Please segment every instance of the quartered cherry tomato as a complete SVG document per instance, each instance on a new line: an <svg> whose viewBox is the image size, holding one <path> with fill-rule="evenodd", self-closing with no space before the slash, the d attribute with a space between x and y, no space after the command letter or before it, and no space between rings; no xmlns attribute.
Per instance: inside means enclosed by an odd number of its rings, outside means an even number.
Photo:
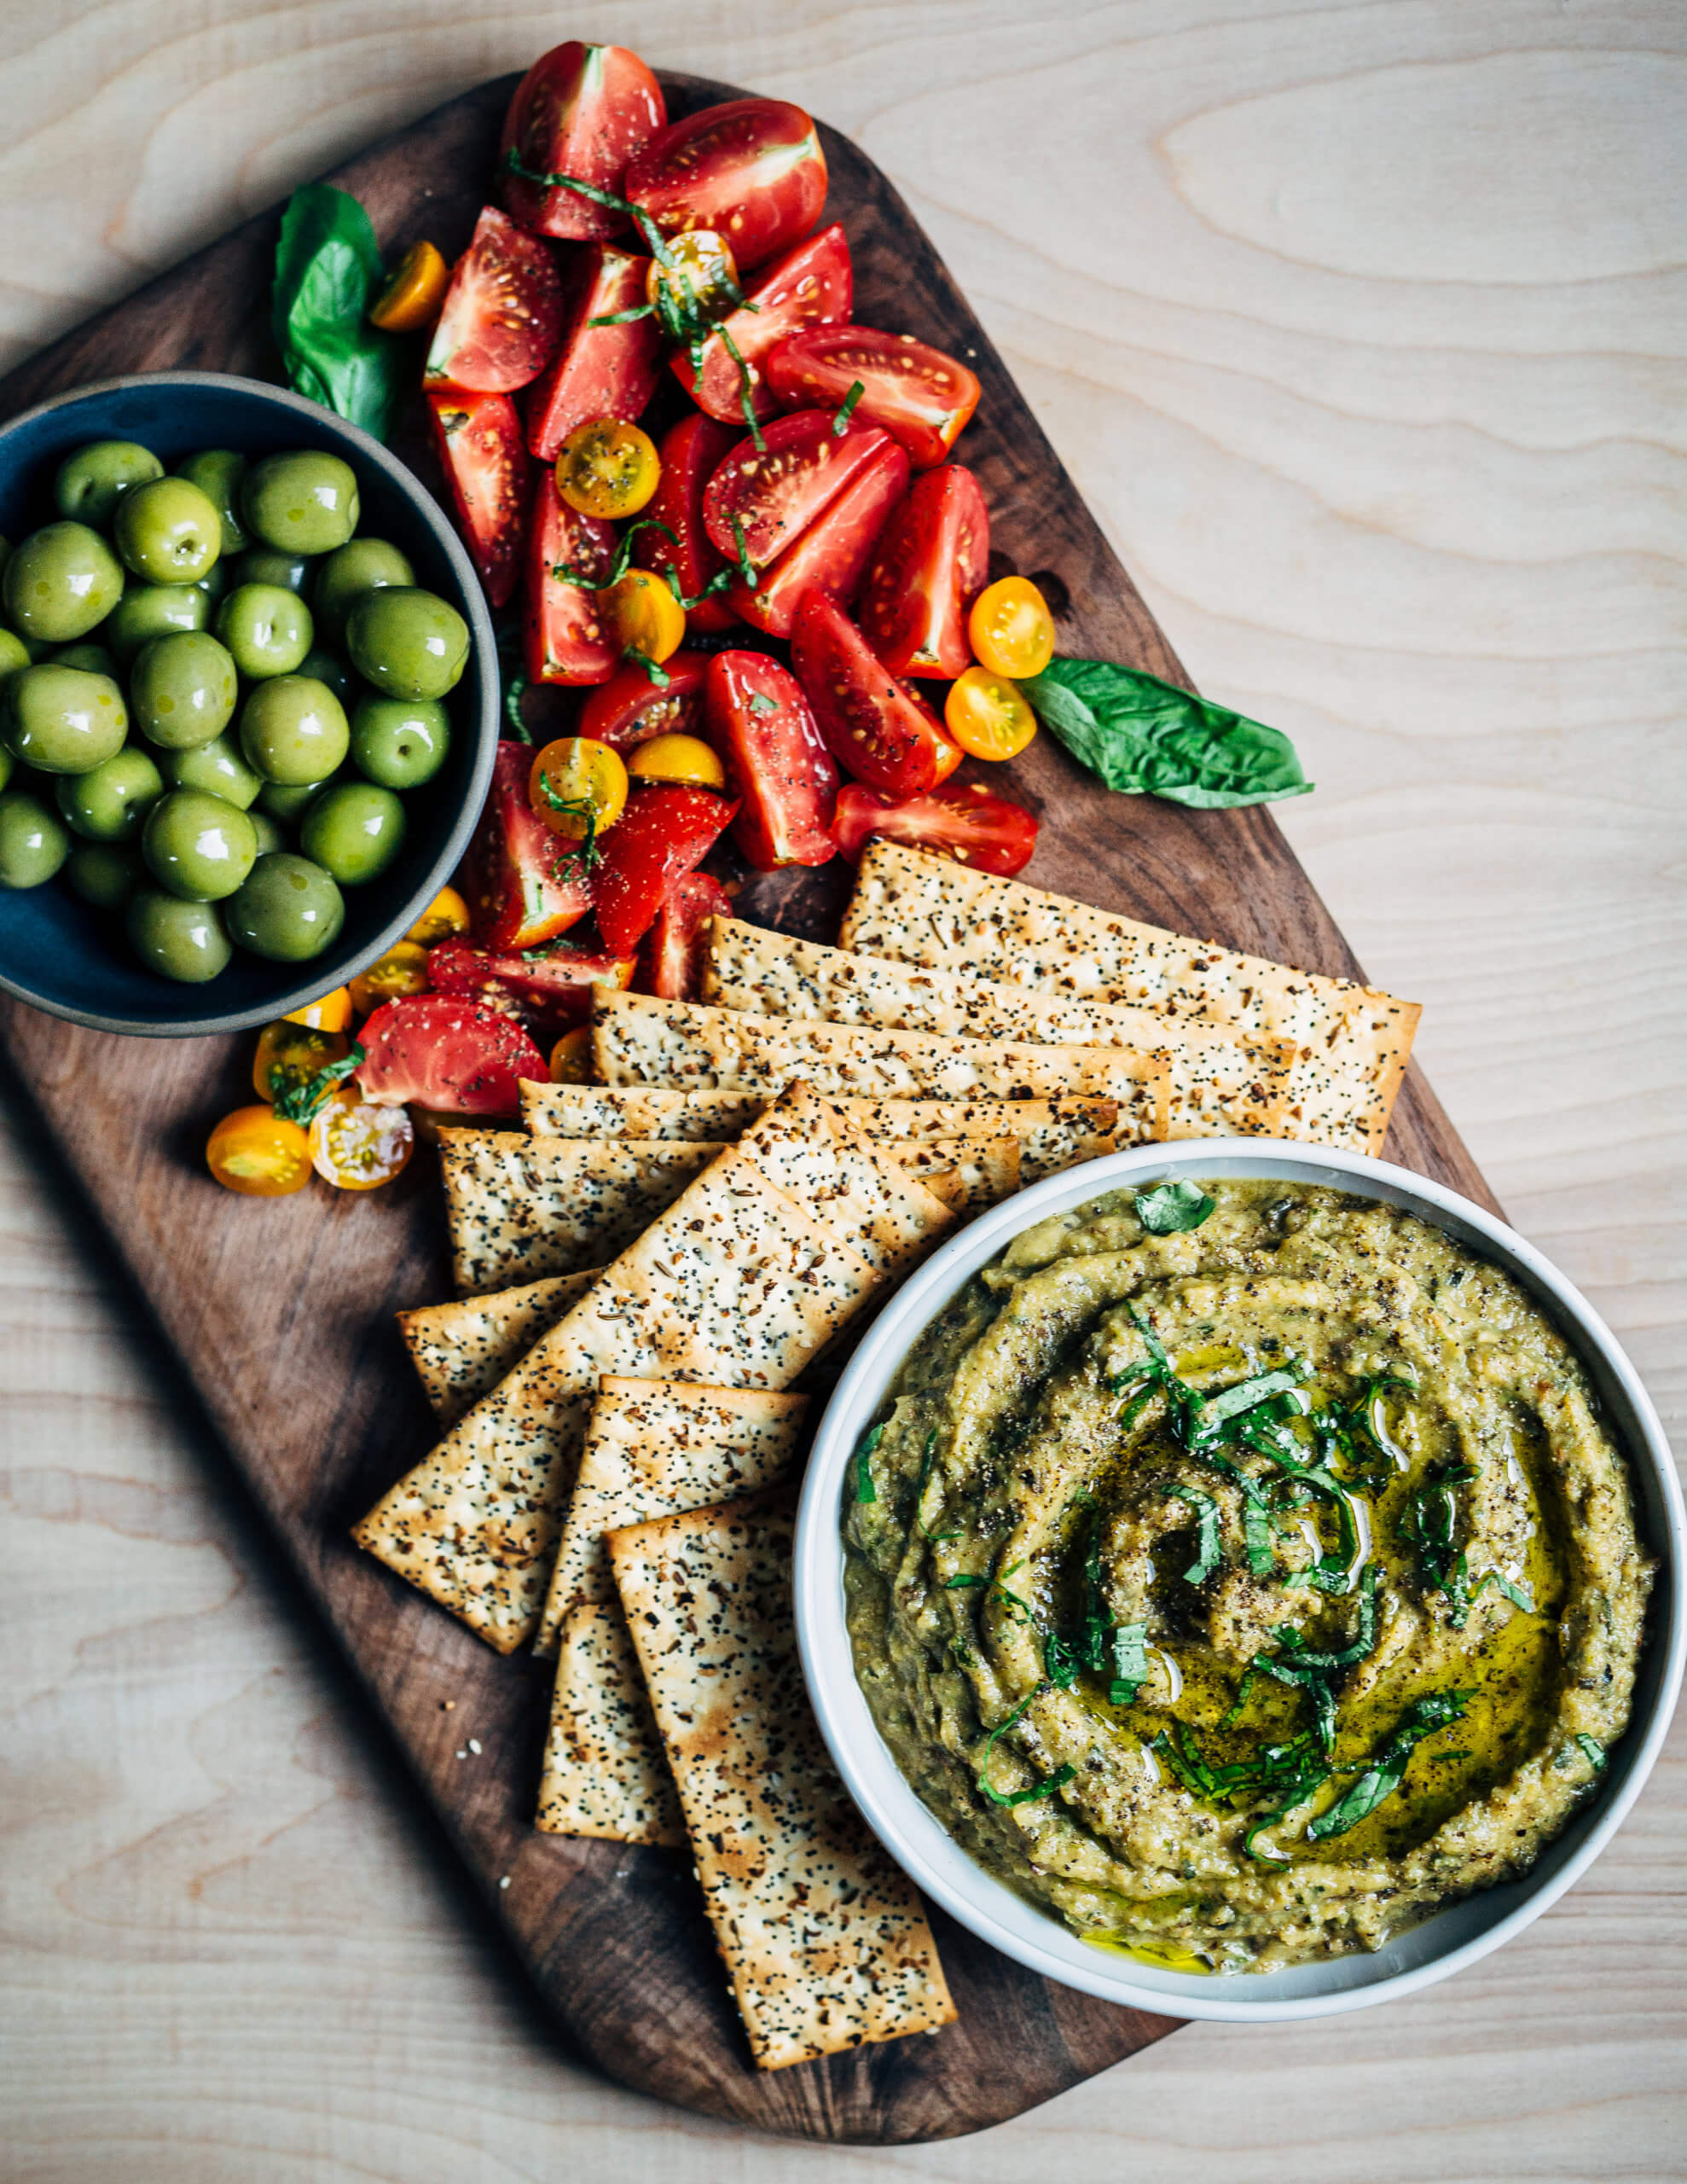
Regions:
<svg viewBox="0 0 1687 2184"><path fill-rule="evenodd" d="M627 49L570 40L548 50L528 70L510 103L500 144L499 194L508 213L525 228L557 238L590 241L610 237L626 226L626 215L565 187L534 182L530 176L564 173L620 195L627 166L666 125L665 100L656 78L640 58ZM525 175L511 168L511 155Z"/></svg>
<svg viewBox="0 0 1687 2184"><path fill-rule="evenodd" d="M881 665L855 625L820 592L805 594L794 625L791 660L828 747L846 771L894 799L919 796L958 767L961 756L927 706Z"/></svg>
<svg viewBox="0 0 1687 2184"><path fill-rule="evenodd" d="M498 745L490 791L468 857L473 928L487 946L500 951L520 951L556 938L586 915L592 901L579 857L533 813L526 797L533 754L528 746L506 740Z"/></svg>
<svg viewBox="0 0 1687 2184"><path fill-rule="evenodd" d="M909 472L907 455L889 440L781 555L759 574L754 589L741 580L729 586L726 595L739 619L774 636L789 637L804 592L815 589L845 609L854 602L889 520L906 491Z"/></svg>
<svg viewBox="0 0 1687 2184"><path fill-rule="evenodd" d="M745 98L705 107L664 129L630 162L625 176L624 195L652 217L664 235L705 228L725 236L741 266L753 269L807 233L819 217L826 193L826 166L812 119L802 108L779 100Z"/></svg>
<svg viewBox="0 0 1687 2184"><path fill-rule="evenodd" d="M790 336L768 357L766 369L768 384L783 406L794 410L816 405L840 408L858 382L862 390L853 414L860 421L884 427L905 446L916 468L942 463L978 404L980 381L963 363L911 337L853 325L820 327Z"/></svg>
<svg viewBox="0 0 1687 2184"><path fill-rule="evenodd" d="M554 360L525 394L523 405L529 449L539 460L553 462L567 436L580 425L603 416L634 421L643 412L658 382L665 345L661 330L652 315L609 325L590 322L643 306L648 258L598 242L582 253L582 264Z"/></svg>
<svg viewBox="0 0 1687 2184"><path fill-rule="evenodd" d="M553 1083L588 1084L594 1082L592 1032L589 1025L579 1025L564 1034L552 1047L548 1060L550 1078Z"/></svg>
<svg viewBox="0 0 1687 2184"><path fill-rule="evenodd" d="M692 735L703 718L703 691L709 655L684 650L672 653L664 664L668 680L665 687L653 683L646 670L636 662L626 664L609 682L589 691L581 709L578 723L580 735L626 753L658 737L674 733Z"/></svg>
<svg viewBox="0 0 1687 2184"><path fill-rule="evenodd" d="M286 1020L325 1031L336 1032L347 1029L352 1020L353 1005L349 990L343 986L333 990L297 1011L290 1012Z"/></svg>
<svg viewBox="0 0 1687 2184"><path fill-rule="evenodd" d="M241 1194L267 1197L290 1194L308 1182L311 1165L308 1134L300 1125L276 1116L268 1104L243 1107L223 1118L212 1132L206 1148L206 1162L214 1178L224 1188Z"/></svg>
<svg viewBox="0 0 1687 2184"><path fill-rule="evenodd" d="M841 853L852 863L859 858L869 840L876 836L949 857L976 869L1009 877L1023 868L1034 853L1039 829L1036 817L1021 805L993 795L978 782L955 782L911 800L896 802L859 783L847 783L838 794L832 830Z"/></svg>
<svg viewBox="0 0 1687 2184"><path fill-rule="evenodd" d="M435 245L426 240L409 245L387 277L368 315L372 322L384 330L397 333L418 332L431 324L438 315L450 278L450 268Z"/></svg>
<svg viewBox="0 0 1687 2184"><path fill-rule="evenodd" d="M722 236L707 229L696 229L672 237L666 245L668 264L652 258L646 276L646 297L660 319L687 328L726 317L739 303L742 294L733 251Z"/></svg>
<svg viewBox="0 0 1687 2184"><path fill-rule="evenodd" d="M551 359L561 338L564 316L563 287L558 261L547 243L517 226L506 213L490 206L482 210L469 247L455 266L425 365L424 385L483 392L508 392L530 383Z"/></svg>
<svg viewBox="0 0 1687 2184"><path fill-rule="evenodd" d="M671 571L684 598L696 601L726 561L706 533L703 513L704 495L710 478L735 444L739 436L710 418L699 415L686 418L666 434L660 444L661 477L656 495L646 508L646 516L672 533L672 540L653 527L638 533L635 551L639 565L661 572ZM735 616L725 600L716 595L687 609L689 624L694 631L722 630L732 627Z"/></svg>
<svg viewBox="0 0 1687 2184"><path fill-rule="evenodd" d="M252 1082L259 1098L273 1102L307 1084L324 1068L345 1057L351 1043L343 1034L325 1032L284 1019L266 1026L260 1034L254 1058Z"/></svg>
<svg viewBox="0 0 1687 2184"><path fill-rule="evenodd" d="M635 791L618 825L604 839L601 857L591 874L592 904L606 948L617 957L634 954L676 880L693 870L737 813L737 801L700 789L655 784Z"/></svg>
<svg viewBox="0 0 1687 2184"><path fill-rule="evenodd" d="M492 606L507 604L518 582L530 465L515 407L506 394L433 393L428 398L439 459L449 483L465 540Z"/></svg>
<svg viewBox="0 0 1687 2184"><path fill-rule="evenodd" d="M627 773L634 781L661 781L716 789L725 788L727 778L722 761L710 744L697 736L681 733L666 733L645 742L633 752L627 763Z"/></svg>
<svg viewBox="0 0 1687 2184"><path fill-rule="evenodd" d="M612 418L600 418L576 428L564 443L555 465L556 490L567 505L579 514L600 519L624 519L641 512L657 491L661 472L656 445L639 427Z"/></svg>
<svg viewBox="0 0 1687 2184"><path fill-rule="evenodd" d="M617 753L605 745L581 737L565 737L547 744L534 756L529 776L528 801L533 811L552 834L575 843L614 827L626 805L629 784L628 770Z"/></svg>
<svg viewBox="0 0 1687 2184"><path fill-rule="evenodd" d="M640 954L639 989L663 1000L693 1000L700 997L710 920L732 915L732 903L721 883L710 875L694 871L677 881L662 904Z"/></svg>
<svg viewBox="0 0 1687 2184"><path fill-rule="evenodd" d="M710 665L705 694L710 731L726 758L730 779L741 804L733 828L734 840L747 859L759 869L826 863L836 852L829 830L839 776L801 685L790 670L762 653L730 649L716 655Z"/></svg>
<svg viewBox="0 0 1687 2184"><path fill-rule="evenodd" d="M595 684L608 681L620 664L620 651L602 614L602 591L573 584L558 572L567 568L599 581L607 573L615 549L616 533L605 520L579 514L561 502L548 473L538 476L528 533L525 566L525 667L530 682L565 685Z"/></svg>
<svg viewBox="0 0 1687 2184"><path fill-rule="evenodd" d="M971 646L979 663L997 675L1021 680L1043 671L1053 654L1054 632L1052 618L1042 595L1029 579L1012 575L988 586L973 603L967 619Z"/></svg>
<svg viewBox="0 0 1687 2184"><path fill-rule="evenodd" d="M335 1188L353 1190L374 1189L393 1180L408 1164L415 1147L415 1129L404 1107L369 1103L357 1086L350 1084L333 1094L316 1113L309 1127L310 1159L317 1173Z"/></svg>
<svg viewBox="0 0 1687 2184"><path fill-rule="evenodd" d="M522 954L503 953L453 940L431 951L429 979L434 990L519 1011L530 1026L543 1028L548 1037L588 1017L594 988L606 985L623 990L631 982L635 967L634 958L616 959L605 953L572 947L565 941Z"/></svg>
<svg viewBox="0 0 1687 2184"><path fill-rule="evenodd" d="M805 239L760 271L746 289L745 305L721 321L724 332L710 334L704 343L702 369L696 369L686 347L675 350L670 366L703 410L714 418L737 424L744 418L745 376L728 346L728 338L745 363L752 410L760 420L771 416L780 406L762 369L770 351L789 335L818 324L848 321L853 301L852 265L843 228L836 222Z"/></svg>
<svg viewBox="0 0 1687 2184"><path fill-rule="evenodd" d="M665 578L646 570L632 569L600 595L605 619L623 657L634 652L658 665L672 656L684 641L687 616Z"/></svg>
<svg viewBox="0 0 1687 2184"><path fill-rule="evenodd" d="M948 732L965 753L991 762L1010 759L1028 746L1037 733L1037 716L1012 681L974 664L953 682L945 701L944 717Z"/></svg>
<svg viewBox="0 0 1687 2184"><path fill-rule="evenodd" d="M454 886L443 887L427 909L406 932L405 940L431 948L447 939L467 933L470 925L469 909L461 893Z"/></svg>
<svg viewBox="0 0 1687 2184"><path fill-rule="evenodd" d="M879 659L896 675L953 678L971 665L965 614L986 581L988 555L988 518L983 497L971 473L956 463L921 473L879 538L861 597L859 620L863 634Z"/></svg>
<svg viewBox="0 0 1687 2184"><path fill-rule="evenodd" d="M736 561L739 534L747 560L759 570L777 558L888 444L890 437L880 430L849 425L839 436L833 412L811 410L775 419L767 427L760 449L750 437L739 441L710 479L704 499L704 522L710 537L722 555Z"/></svg>
<svg viewBox="0 0 1687 2184"><path fill-rule="evenodd" d="M389 999L425 992L428 985L426 946L408 938L396 944L351 981L350 989L353 1007L358 1016L368 1015Z"/></svg>
<svg viewBox="0 0 1687 2184"><path fill-rule="evenodd" d="M360 1035L366 1051L355 1078L368 1102L390 1107L412 1103L441 1112L513 1115L519 1110L519 1079L544 1080L545 1060L515 1017L497 1008L455 996L432 993L391 1002L369 1019Z"/></svg>

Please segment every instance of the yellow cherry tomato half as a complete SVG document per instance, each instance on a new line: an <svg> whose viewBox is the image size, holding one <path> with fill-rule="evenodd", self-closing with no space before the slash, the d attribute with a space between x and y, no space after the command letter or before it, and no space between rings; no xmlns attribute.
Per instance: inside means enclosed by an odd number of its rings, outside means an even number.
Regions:
<svg viewBox="0 0 1687 2184"><path fill-rule="evenodd" d="M976 658L982 665L1000 676L1021 679L1043 671L1053 655L1054 628L1051 612L1036 586L1023 578L1012 575L988 586L974 602L968 619L968 635Z"/></svg>
<svg viewBox="0 0 1687 2184"><path fill-rule="evenodd" d="M277 1117L268 1104L239 1108L223 1118L211 1134L206 1151L211 1173L221 1186L237 1194L265 1197L291 1194L308 1182L311 1166L310 1144L305 1130L295 1123Z"/></svg>
<svg viewBox="0 0 1687 2184"><path fill-rule="evenodd" d="M646 293L664 333L679 339L680 329L723 318L742 304L743 297L733 253L717 231L697 229L667 238L669 266L652 258L646 272Z"/></svg>
<svg viewBox="0 0 1687 2184"><path fill-rule="evenodd" d="M409 247L384 284L368 314L373 323L388 332L406 333L420 330L431 325L438 315L450 279L449 267L438 249L430 241L421 241Z"/></svg>
<svg viewBox="0 0 1687 2184"><path fill-rule="evenodd" d="M657 491L661 473L660 460L653 440L637 426L612 418L601 418L578 427L564 442L555 464L556 489L562 500L577 513L599 519L623 519L644 509Z"/></svg>
<svg viewBox="0 0 1687 2184"><path fill-rule="evenodd" d="M715 750L702 739L683 733L671 732L660 735L635 748L627 760L627 769L631 778L716 789L725 788L725 770Z"/></svg>
<svg viewBox="0 0 1687 2184"><path fill-rule="evenodd" d="M349 1051L349 1040L342 1034L326 1032L284 1020L270 1025L260 1033L253 1064L252 1082L259 1098L273 1102L309 1083L323 1068L343 1059Z"/></svg>
<svg viewBox="0 0 1687 2184"><path fill-rule="evenodd" d="M641 654L646 660L660 665L679 649L686 633L686 613L664 576L635 568L601 594L602 611L606 625L624 653Z"/></svg>
<svg viewBox="0 0 1687 2184"><path fill-rule="evenodd" d="M546 745L536 754L529 776L529 801L531 810L554 834L576 842L612 827L625 808L629 786L627 768L617 752L604 744L588 738L564 737Z"/></svg>
<svg viewBox="0 0 1687 2184"><path fill-rule="evenodd" d="M442 889L427 909L405 935L406 941L427 948L468 932L471 921L467 906L461 894L451 886Z"/></svg>
<svg viewBox="0 0 1687 2184"><path fill-rule="evenodd" d="M426 948L409 939L397 943L351 983L350 992L355 1012L359 1018L368 1015L389 1000L426 991L428 982Z"/></svg>
<svg viewBox="0 0 1687 2184"><path fill-rule="evenodd" d="M408 1163L415 1147L415 1130L409 1112L402 1106L374 1105L366 1101L358 1088L351 1084L335 1093L314 1117L309 1130L310 1159L317 1173L336 1188L359 1191L377 1188L396 1178Z"/></svg>
<svg viewBox="0 0 1687 2184"><path fill-rule="evenodd" d="M329 1032L343 1031L350 1026L354 1013L351 996L348 988L343 986L335 989L299 1010L290 1013L284 1020Z"/></svg>
<svg viewBox="0 0 1687 2184"><path fill-rule="evenodd" d="M551 1080L556 1083L588 1084L594 1082L591 1027L583 1025L563 1035L552 1048L548 1066Z"/></svg>
<svg viewBox="0 0 1687 2184"><path fill-rule="evenodd" d="M1035 714L1012 680L976 665L967 669L951 684L944 703L944 722L950 735L965 753L982 760L1002 761L1019 754L1036 735L1038 723Z"/></svg>

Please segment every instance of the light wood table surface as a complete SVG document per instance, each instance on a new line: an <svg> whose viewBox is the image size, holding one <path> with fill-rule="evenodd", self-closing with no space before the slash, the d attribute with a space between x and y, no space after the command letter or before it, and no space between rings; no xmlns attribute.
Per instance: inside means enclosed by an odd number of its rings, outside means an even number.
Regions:
<svg viewBox="0 0 1687 2184"><path fill-rule="evenodd" d="M8 363L371 139L570 34L620 39L650 59L797 99L858 138L904 190L996 338L1078 482L1203 688L1292 732L1319 790L1279 816L1373 978L1427 1004L1418 1054L1513 1219L1586 1287L1628 1345L1678 1438L1687 1397L1681 1081L1687 1060L1683 352L1687 339L1687 15L1678 2L1130 0L1130 3L632 0L530 9L449 0L67 0L53 10L0 4L0 357ZM158 1356L26 1117L12 1109L0 1145L0 1475L6 1716L0 1868L0 2175L20 2184L631 2180L1115 2180L1647 2179L1687 2175L1687 1740L1680 1733L1617 1843L1566 1900L1498 1958L1416 2001L1333 2023L1263 2030L1202 2025L983 2139L884 2154L760 2140L646 2103L583 2070L550 2033L234 1491L184 1388Z"/></svg>

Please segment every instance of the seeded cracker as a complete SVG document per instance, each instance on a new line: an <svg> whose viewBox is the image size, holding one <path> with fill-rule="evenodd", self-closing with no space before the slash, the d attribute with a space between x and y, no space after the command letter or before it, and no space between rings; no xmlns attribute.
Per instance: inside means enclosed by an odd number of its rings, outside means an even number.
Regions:
<svg viewBox="0 0 1687 2184"><path fill-rule="evenodd" d="M942 2026L955 2014L919 1896L865 1826L829 1762L809 1707L797 1658L790 1600L792 1513L778 1492L616 1531L609 1542L614 1571L679 1795L707 1908L758 2068L774 2069Z"/></svg>
<svg viewBox="0 0 1687 2184"><path fill-rule="evenodd" d="M543 1832L635 1843L677 1845L686 1839L679 1804L619 1603L581 1606L565 1619L559 1634L558 1683L544 1751L536 1826Z"/></svg>
<svg viewBox="0 0 1687 2184"><path fill-rule="evenodd" d="M443 1426L449 1426L502 1380L537 1339L572 1306L596 1279L600 1268L544 1280L471 1299L449 1303L397 1314L398 1325L428 1399Z"/></svg>
<svg viewBox="0 0 1687 2184"><path fill-rule="evenodd" d="M782 1390L848 1323L880 1281L873 1268L767 1180L750 1155L729 1147L533 1348L352 1531L356 1541L506 1653L530 1640L539 1621L549 1569L600 1377L606 1374Z"/></svg>
<svg viewBox="0 0 1687 2184"><path fill-rule="evenodd" d="M803 1205L878 1269L890 1275L900 1275L937 1242L954 1220L947 1204L911 1176L890 1152L876 1147L852 1127L840 1111L800 1083L791 1086L746 1132L741 1142L774 1182Z"/></svg>
<svg viewBox="0 0 1687 2184"><path fill-rule="evenodd" d="M516 1132L441 1130L439 1138L455 1284L461 1293L480 1293L534 1279L605 1264L635 1240L722 1148L719 1144L629 1140L612 1143L532 1138Z"/></svg>
<svg viewBox="0 0 1687 2184"><path fill-rule="evenodd" d="M1018 1139L1006 1136L994 1138L954 1138L897 1147L897 1162L964 1219L1000 1202L1020 1188L1021 1147Z"/></svg>
<svg viewBox="0 0 1687 2184"><path fill-rule="evenodd" d="M662 1139L697 1141L733 1141L759 1117L768 1101L733 1094L674 1092L641 1086L617 1088L521 1081L522 1122L534 1135L582 1139Z"/></svg>

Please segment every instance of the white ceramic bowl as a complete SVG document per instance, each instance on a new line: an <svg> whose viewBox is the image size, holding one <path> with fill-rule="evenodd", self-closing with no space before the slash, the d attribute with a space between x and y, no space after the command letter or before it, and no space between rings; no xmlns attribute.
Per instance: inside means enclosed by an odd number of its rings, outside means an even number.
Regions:
<svg viewBox="0 0 1687 2184"><path fill-rule="evenodd" d="M852 1795L885 1846L922 1889L973 1932L1035 1972L1115 2002L1177 2017L1265 2023L1341 2013L1414 1992L1481 1958L1538 1917L1586 1870L1620 1825L1651 1769L1669 1724L1687 1655L1687 1535L1680 1489L1660 1422L1635 1371L1601 1318L1562 1275L1523 1238L1458 1193L1373 1159L1276 1141L1224 1140L1134 1147L1050 1178L984 1215L936 1253L890 1302L854 1356L820 1423L802 1497L796 1548L796 1627L809 1690L826 1741ZM970 1277L1028 1226L1113 1189L1180 1177L1270 1177L1330 1187L1406 1208L1514 1275L1559 1327L1583 1362L1632 1466L1642 1537L1660 1562L1630 1728L1612 1753L1604 1786L1522 1879L1460 1901L1375 1952L1255 1975L1198 1976L1162 1970L1094 1948L992 1878L960 1849L908 1785L881 1739L855 1676L845 1619L840 1522L845 1466L922 1330Z"/></svg>

